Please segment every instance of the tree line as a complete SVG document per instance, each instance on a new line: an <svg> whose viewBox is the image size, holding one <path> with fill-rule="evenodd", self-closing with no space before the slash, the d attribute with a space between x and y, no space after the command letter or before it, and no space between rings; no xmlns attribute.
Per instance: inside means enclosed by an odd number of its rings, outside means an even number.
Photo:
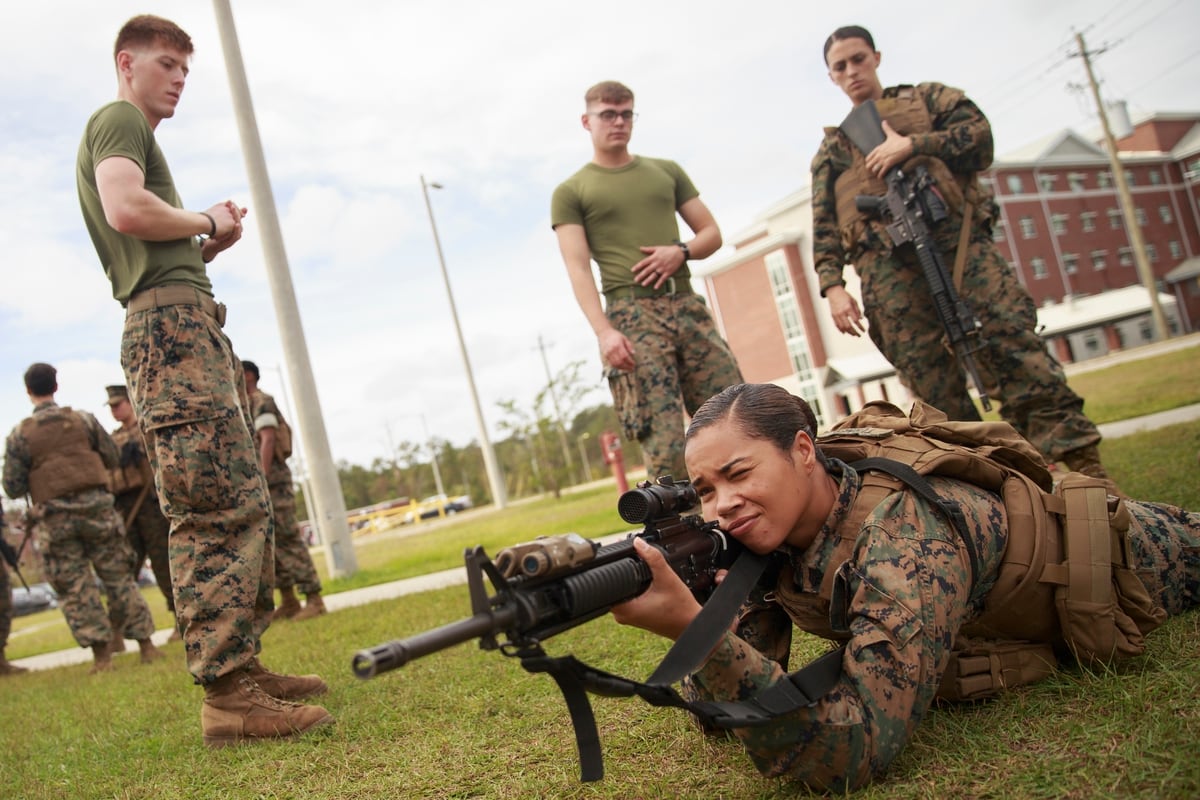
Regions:
<svg viewBox="0 0 1200 800"><path fill-rule="evenodd" d="M546 493L559 494L563 488L612 474L601 452L601 434L611 432L620 437L625 465L638 465L644 460L637 441L625 441L615 411L610 403L583 406L598 388L594 382L581 380L582 360L565 365L526 405L508 398L497 403L502 415L496 426L507 436L492 444L510 499ZM346 507L351 510L399 498L420 499L438 492L435 466L447 496L468 495L477 506L492 502L482 451L478 440L459 447L447 440L434 437L428 442L403 441L391 445L391 453L366 466L339 460L337 469ZM297 513L302 519L306 517L302 486L297 487Z"/></svg>

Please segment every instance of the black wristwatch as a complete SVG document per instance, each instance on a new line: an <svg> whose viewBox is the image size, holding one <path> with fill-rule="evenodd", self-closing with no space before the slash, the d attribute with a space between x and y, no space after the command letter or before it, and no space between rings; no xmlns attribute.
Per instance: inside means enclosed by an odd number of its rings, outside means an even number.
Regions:
<svg viewBox="0 0 1200 800"><path fill-rule="evenodd" d="M685 243L679 240L675 240L674 243L676 245L683 251L684 257L684 262L689 261L691 256L689 246Z"/></svg>

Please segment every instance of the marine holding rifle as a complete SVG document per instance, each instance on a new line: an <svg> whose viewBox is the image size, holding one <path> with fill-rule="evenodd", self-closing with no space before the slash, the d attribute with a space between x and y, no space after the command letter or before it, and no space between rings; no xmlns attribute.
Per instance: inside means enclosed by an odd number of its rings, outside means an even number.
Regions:
<svg viewBox="0 0 1200 800"><path fill-rule="evenodd" d="M980 323L977 357L984 381L1001 403L1000 413L1051 462L1063 462L1071 470L1107 479L1098 451L1100 433L1083 412L1083 400L1068 387L1063 372L1036 331L1036 306L992 241L992 222L998 209L979 183L978 173L992 164L993 142L988 119L962 91L935 82L883 88L876 71L882 59L868 30L856 25L836 29L823 49L830 77L857 107L873 100L884 122L885 141L866 155L857 149L841 129L830 127L812 163L814 265L836 327L843 333L859 337L864 328L913 394L956 420L979 420L979 414L968 393L963 370L943 340L946 334L937 316L913 246L895 246L883 222L858 209L855 196L884 194L883 176L893 168L923 163L936 180L950 215L934 229L937 248L954 271L957 291ZM862 310L844 286L843 265L853 264L861 280Z"/></svg>
<svg viewBox="0 0 1200 800"><path fill-rule="evenodd" d="M1103 481L1072 473L1047 494L1050 477L1030 446L1005 424L951 423L919 402L908 421L936 439L946 430L999 432L1009 444L980 454L966 447L942 470L923 472L932 496L909 484L893 484L882 460L849 463L834 457L890 417L869 412L900 410L875 404L851 419L848 427L815 437L815 417L805 401L772 384L743 384L726 389L699 408L686 433L685 457L704 515L752 553L771 554L774 562L713 648L705 648L688 686L695 702L750 704L770 693L789 701L757 704L771 713L766 724L732 728L760 772L840 792L864 785L887 768L912 737L936 697L979 698L1048 675L1059 657L1105 662L1142 652L1144 632L1200 603L1200 514L1171 506L1106 497ZM679 641L702 608L659 551L640 539L634 545L654 576L648 591L612 609L615 619ZM793 626L842 643L833 671L808 681L809 666L788 677L796 689L784 694ZM1011 571L1038 536L1046 563L1026 558L1023 565L1042 578L1027 582ZM1003 492L980 485L999 462L1024 468L1003 470ZM896 437L900 456L925 438L905 433ZM950 445L941 443L928 449L939 457Z"/></svg>

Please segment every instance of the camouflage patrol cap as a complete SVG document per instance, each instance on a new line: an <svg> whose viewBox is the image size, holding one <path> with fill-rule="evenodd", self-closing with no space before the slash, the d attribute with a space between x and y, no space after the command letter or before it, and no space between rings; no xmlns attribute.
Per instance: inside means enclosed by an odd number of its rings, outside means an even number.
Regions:
<svg viewBox="0 0 1200 800"><path fill-rule="evenodd" d="M128 394L127 387L123 384L118 385L111 385L106 387L107 397L107 403L111 406L116 404L123 400L128 400Z"/></svg>

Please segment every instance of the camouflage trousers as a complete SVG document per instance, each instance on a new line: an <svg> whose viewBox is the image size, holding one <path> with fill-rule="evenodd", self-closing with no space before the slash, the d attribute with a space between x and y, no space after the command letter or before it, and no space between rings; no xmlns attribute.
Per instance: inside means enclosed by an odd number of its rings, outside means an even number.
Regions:
<svg viewBox="0 0 1200 800"><path fill-rule="evenodd" d="M1149 592L1151 598L1173 616L1200 605L1200 512L1192 512L1171 505L1132 501L1124 501L1132 517L1128 538L1131 564Z"/></svg>
<svg viewBox="0 0 1200 800"><path fill-rule="evenodd" d="M1100 442L1098 428L1083 414L1083 401L1066 383L1065 374L1036 331L1037 320L1035 304L987 235L982 233L970 242L960 294L982 325L977 362L990 395L1000 403L1000 415L1039 450L1048 461L1060 461L1066 453ZM947 343L945 332L938 319L925 278L911 248L897 256L868 253L857 260L856 266L861 279L864 310L869 322L869 335L881 352L896 368L900 379L914 395L944 412L953 420L979 420L979 413L969 395L965 374ZM953 263L953 249L944 249L949 266Z"/></svg>
<svg viewBox="0 0 1200 800"><path fill-rule="evenodd" d="M270 485L270 492L275 524L275 586L282 589L293 587L305 595L321 592L321 583L306 542L302 539L296 519L294 489L290 482Z"/></svg>
<svg viewBox="0 0 1200 800"><path fill-rule="evenodd" d="M120 620L122 637L137 640L149 639L154 630L153 618L137 586L131 567L133 559L121 520L114 508L112 496L104 489L90 489L50 500L41 506L43 513L35 533L49 581L59 596L60 606L74 639L82 648L108 642L114 633L109 619ZM98 576L108 600L107 612L95 580Z"/></svg>
<svg viewBox="0 0 1200 800"><path fill-rule="evenodd" d="M261 649L260 641L273 609L273 532L267 488L250 431L249 409L241 364L216 320L196 305L173 305L137 312L127 316L122 341L122 363L134 408L140 420L162 510L170 522L168 552L177 619L185 641L188 668L198 683L207 684L248 664Z"/></svg>
<svg viewBox="0 0 1200 800"><path fill-rule="evenodd" d="M0 655L6 647L11 630L11 623L13 616L12 589L7 562L0 558Z"/></svg>
<svg viewBox="0 0 1200 800"><path fill-rule="evenodd" d="M148 557L159 589L165 598L168 610L174 611L174 598L171 586L168 541L170 524L160 509L156 494L152 490L147 492L130 524L126 525L126 534L134 554L135 577ZM127 520L141 493L141 489L114 496L115 507L123 520Z"/></svg>
<svg viewBox="0 0 1200 800"><path fill-rule="evenodd" d="M716 329L702 296L690 293L649 297L625 296L607 299L606 316L632 343L636 365L633 373L610 368L606 372L615 407L626 437L640 442L650 478L669 475L681 480L687 476L684 460L684 413L693 414L703 402L730 385L744 382L731 350Z"/></svg>

